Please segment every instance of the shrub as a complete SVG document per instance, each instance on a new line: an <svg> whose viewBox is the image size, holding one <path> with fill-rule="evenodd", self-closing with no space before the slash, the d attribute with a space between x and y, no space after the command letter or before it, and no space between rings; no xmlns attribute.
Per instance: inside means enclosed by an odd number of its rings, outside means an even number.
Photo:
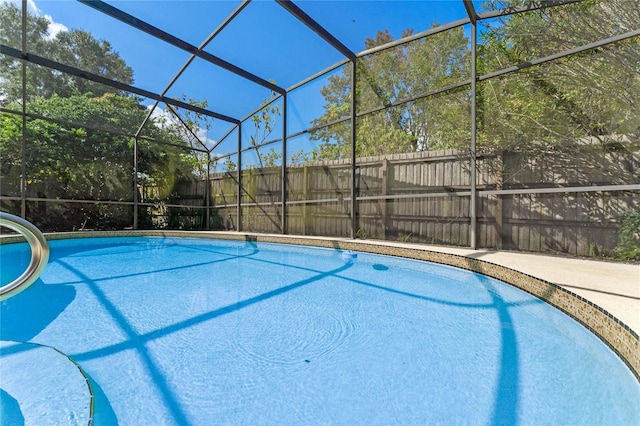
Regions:
<svg viewBox="0 0 640 426"><path fill-rule="evenodd" d="M623 215L620 228L618 232L619 244L614 250L614 252L617 258L623 260L640 260L640 211L632 211Z"/></svg>

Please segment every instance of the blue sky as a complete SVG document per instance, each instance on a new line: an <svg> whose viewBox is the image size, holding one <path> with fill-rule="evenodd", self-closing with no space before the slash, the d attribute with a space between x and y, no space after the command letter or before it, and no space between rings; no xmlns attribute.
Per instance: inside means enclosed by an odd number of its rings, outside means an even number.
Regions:
<svg viewBox="0 0 640 426"><path fill-rule="evenodd" d="M254 0L204 50L253 73L286 88L342 60L343 56L272 0ZM296 4L354 52L363 51L366 37L374 37L378 30L388 29L394 38L400 38L403 30L411 27L416 33L430 28L433 23L443 24L467 17L462 0L423 0L401 1L368 0L350 1L324 0L298 0ZM134 71L135 86L157 93L161 92L188 58L189 54L78 2L69 0L29 0L30 11L50 18L54 30L84 29L99 39L107 40ZM112 1L108 3L196 46L200 45L207 36L239 6L240 1L222 0L156 0ZM197 58L167 94L171 97L179 97L184 94L199 101L207 99L209 109L237 118L242 118L259 106L262 101L270 97L269 90ZM289 133L301 130L322 113L322 98L318 91L323 85L321 81L291 95L289 103L290 108ZM226 132L231 126L217 121L208 138L214 140Z"/></svg>

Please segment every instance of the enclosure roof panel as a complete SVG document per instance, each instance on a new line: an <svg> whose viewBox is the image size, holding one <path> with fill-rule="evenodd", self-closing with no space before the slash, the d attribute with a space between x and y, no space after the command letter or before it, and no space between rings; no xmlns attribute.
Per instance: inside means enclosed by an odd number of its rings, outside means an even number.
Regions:
<svg viewBox="0 0 640 426"><path fill-rule="evenodd" d="M241 118L251 110L259 105L262 101L271 97L273 92L263 86L255 84L235 74L214 65L200 58L195 58L167 92L167 96L171 98L185 98L198 102L206 101L209 109L237 118Z"/></svg>
<svg viewBox="0 0 640 426"><path fill-rule="evenodd" d="M368 48L366 39L375 39L377 32L387 30L394 40L402 38L404 31L411 30L416 33L426 30L435 24L441 25L468 17L467 13L462 0L433 0L429 1L409 0L390 0L368 1L347 0L338 2L324 1L309 1L295 2L298 6L354 52L359 52Z"/></svg>
<svg viewBox="0 0 640 426"><path fill-rule="evenodd" d="M235 17L204 50L229 61L282 87L287 87L341 60L343 56L274 1L252 1L244 10Z"/></svg>
<svg viewBox="0 0 640 426"><path fill-rule="evenodd" d="M65 1L35 2L39 9L34 13L49 17L65 34L79 29L90 34L96 39L108 43L111 47L126 63L133 70L133 84L142 89L158 93L175 72L185 61L189 57L188 53L157 38L142 32L122 22L116 20L79 2ZM70 57L62 64L83 69L83 56L89 63L94 52L86 48L76 52L75 57ZM50 52L41 52L34 46L27 45L27 51L45 57L49 56Z"/></svg>
<svg viewBox="0 0 640 426"><path fill-rule="evenodd" d="M121 10L173 35L191 44L199 46L202 41L241 4L242 0L206 1L187 0L175 1L109 1L109 3Z"/></svg>

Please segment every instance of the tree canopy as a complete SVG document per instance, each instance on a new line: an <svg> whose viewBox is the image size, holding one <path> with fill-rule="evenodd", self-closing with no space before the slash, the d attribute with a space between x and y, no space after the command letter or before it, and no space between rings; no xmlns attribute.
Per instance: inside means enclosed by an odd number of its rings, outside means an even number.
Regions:
<svg viewBox="0 0 640 426"><path fill-rule="evenodd" d="M479 140L483 146L511 149L575 145L576 141L590 137L604 142L613 134L637 135L640 128L640 76L638 65L640 61L640 45L636 37L527 69L482 83L479 92ZM615 1L588 1L586 2L519 14L497 20L480 35L479 72L486 73L561 52L634 29L640 21L640 10L633 2Z"/></svg>
<svg viewBox="0 0 640 426"><path fill-rule="evenodd" d="M637 36L564 58L479 82L477 93L477 142L479 149L494 150L515 149L523 152L575 145L589 137L605 142L611 134L640 135L640 44ZM458 84L470 79L471 59L469 34L462 26L357 59L357 116L356 124L357 156L379 155L451 148L468 149L471 137L471 86ZM477 70L480 76L607 38L637 28L640 12L634 1L589 1L501 17L479 23ZM312 123L315 129L310 136L321 144L311 153L314 159L349 158L350 128L349 118L351 91L351 68L348 64L341 72L331 77L321 92L325 99L324 114ZM366 49L394 41L387 31L379 31L374 38L366 40ZM452 85L458 86L450 90L440 91ZM409 29L402 36L414 33Z"/></svg>
<svg viewBox="0 0 640 426"><path fill-rule="evenodd" d="M113 49L109 41L96 39L86 31L76 29L60 32L51 38L49 19L27 12L27 51L64 64L127 84L133 83L133 71ZM91 93L95 96L101 96L106 93L118 91L114 89L85 79L77 78L42 66L27 65L27 99L30 100L40 96L47 98L55 94L62 97L81 94ZM6 104L22 99L21 61L2 54L0 61L0 105ZM0 43L19 49L21 45L21 10L13 3L1 3L0 8Z"/></svg>
<svg viewBox="0 0 640 426"><path fill-rule="evenodd" d="M458 138L468 136L468 125L465 130L449 131L453 124L463 130L465 122L469 125L468 93L460 92L448 96L444 101L449 107L445 114L438 102L413 101L391 106L396 102L437 90L470 78L470 55L467 40L461 27L437 34L431 37L363 57L358 59L356 68L357 84L356 100L358 114L373 110L379 111L358 117L356 133L358 142L356 155L365 156L424 150L455 143ZM320 127L349 116L351 92L351 66L345 66L342 73L329 77L329 83L320 91L326 100L324 115L311 124L320 128L312 133L312 139L321 141L321 146L311 154L316 159L328 159L345 158L349 157L350 132L348 123L335 124L329 127ZM378 31L375 37L366 40L366 48L372 48L394 40L387 30ZM414 30L408 29L403 33L403 37L412 35Z"/></svg>
<svg viewBox="0 0 640 426"><path fill-rule="evenodd" d="M76 95L65 98L55 95L49 98L39 97L30 102L29 109L32 114L48 118L28 119L26 123L27 142L27 183L47 196L75 199L120 200L132 200L133 138L126 134L133 134L147 113L138 107L136 99L113 94L106 94L100 97ZM167 145L150 147L152 143L142 138L139 142L138 171L146 175L162 188L171 188L173 180L190 175L193 167L182 148ZM0 118L0 150L2 154L2 173L4 177L20 175L22 131L22 120L18 114L1 113ZM161 140L179 142L179 138L172 132L151 125L150 134ZM17 178L12 180L15 192L19 183ZM11 191L5 178L3 191ZM118 133L101 129L118 129Z"/></svg>
<svg viewBox="0 0 640 426"><path fill-rule="evenodd" d="M169 199L178 181L192 178L195 174L207 172L202 167L208 161L199 157L186 126L196 126L203 121L201 116L187 116L187 123L174 122L163 126L158 117L151 116L137 144L137 176L134 176L134 136L149 112L137 96L88 80L67 75L49 68L27 63L26 126L23 130L22 113L22 62L4 54L0 58L0 104L5 110L0 113L0 179L2 195L19 196L23 166L22 147L24 142L26 155L24 163L28 197L98 201L133 201L134 179L140 184L152 186L154 199ZM58 62L127 84L133 83L133 71L107 41L96 39L86 31L76 30L61 32L52 37L50 33L50 20L28 12L27 19L27 50ZM11 3L2 3L0 7L0 43L19 49L21 42L21 10ZM57 208L61 218L76 207L64 208L60 204ZM106 214L95 206L83 209L93 209L95 217Z"/></svg>

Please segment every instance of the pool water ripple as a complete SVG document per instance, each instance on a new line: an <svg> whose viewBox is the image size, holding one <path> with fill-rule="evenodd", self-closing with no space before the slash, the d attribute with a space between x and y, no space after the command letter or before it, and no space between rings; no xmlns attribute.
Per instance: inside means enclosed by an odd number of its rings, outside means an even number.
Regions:
<svg viewBox="0 0 640 426"><path fill-rule="evenodd" d="M279 319L281 327L272 322L254 325L249 333L235 334L232 338L232 350L236 351L238 356L250 362L289 365L298 365L302 363L309 363L313 360L332 352L349 340L354 330L353 324L344 319L334 315L320 317L303 308L294 314L290 313L291 317L295 316L295 326L288 324L284 318Z"/></svg>

